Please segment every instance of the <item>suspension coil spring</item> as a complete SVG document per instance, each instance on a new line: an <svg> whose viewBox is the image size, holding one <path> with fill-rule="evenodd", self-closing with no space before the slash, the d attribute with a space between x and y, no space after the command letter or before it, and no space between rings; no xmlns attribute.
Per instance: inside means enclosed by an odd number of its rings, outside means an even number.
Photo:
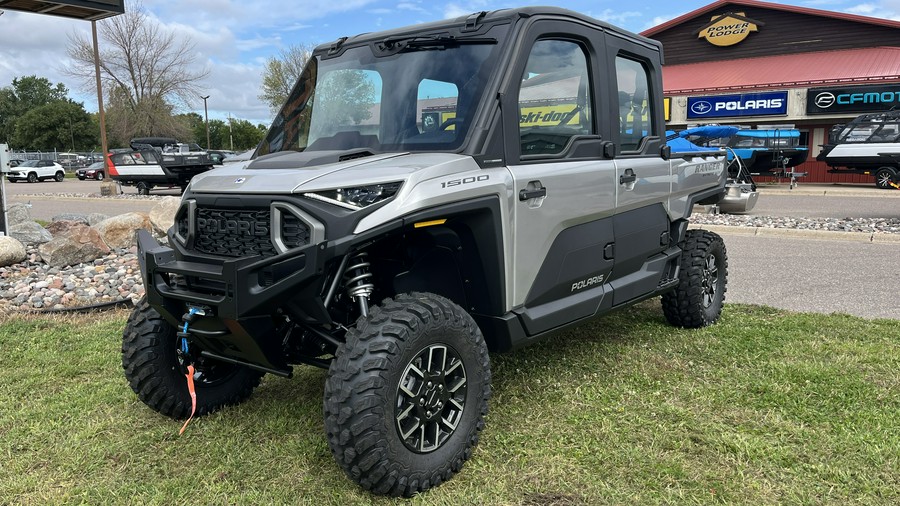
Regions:
<svg viewBox="0 0 900 506"><path fill-rule="evenodd" d="M346 269L344 277L344 286L348 295L352 298L363 298L368 299L374 291L375 285L369 281L374 276L369 270L370 264L367 260L368 253L361 252L352 256L349 263L350 264Z"/></svg>

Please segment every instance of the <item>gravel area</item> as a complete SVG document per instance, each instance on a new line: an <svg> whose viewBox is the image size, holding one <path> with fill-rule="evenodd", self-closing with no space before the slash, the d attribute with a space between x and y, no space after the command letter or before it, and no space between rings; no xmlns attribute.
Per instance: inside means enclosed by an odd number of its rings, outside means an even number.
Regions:
<svg viewBox="0 0 900 506"><path fill-rule="evenodd" d="M89 305L129 298L136 302L145 293L135 252L131 250L118 250L92 263L60 268L52 268L42 263L36 249L29 249L26 262L0 269L0 312L53 309ZM900 234L900 218L870 219L853 219L777 217L695 213L690 220L698 224L748 227L799 229L828 231ZM155 197L121 195L107 198L137 198L146 199Z"/></svg>
<svg viewBox="0 0 900 506"><path fill-rule="evenodd" d="M692 223L704 225L718 225L744 227L792 229L846 232L854 232L900 234L900 218L811 218L718 214L712 214L694 213L691 218Z"/></svg>
<svg viewBox="0 0 900 506"><path fill-rule="evenodd" d="M126 193L104 196L98 193L72 193L50 192L42 193L23 193L14 195L20 197L43 197L64 198L105 199L128 200L160 200L166 197L165 195L141 195L133 193Z"/></svg>

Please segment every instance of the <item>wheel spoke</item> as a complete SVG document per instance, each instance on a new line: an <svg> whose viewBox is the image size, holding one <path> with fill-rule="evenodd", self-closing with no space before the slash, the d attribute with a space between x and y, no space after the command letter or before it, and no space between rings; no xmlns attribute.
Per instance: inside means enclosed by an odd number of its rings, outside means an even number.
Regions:
<svg viewBox="0 0 900 506"><path fill-rule="evenodd" d="M456 385L452 387L447 390L451 393L454 393L466 384L466 379L465 377L461 377ZM461 405L459 409L462 409Z"/></svg>
<svg viewBox="0 0 900 506"><path fill-rule="evenodd" d="M403 433L401 428L401 435L402 439L406 440L407 439L415 432L421 428L424 428L419 420L417 419L415 423L410 429L409 431L404 432Z"/></svg>

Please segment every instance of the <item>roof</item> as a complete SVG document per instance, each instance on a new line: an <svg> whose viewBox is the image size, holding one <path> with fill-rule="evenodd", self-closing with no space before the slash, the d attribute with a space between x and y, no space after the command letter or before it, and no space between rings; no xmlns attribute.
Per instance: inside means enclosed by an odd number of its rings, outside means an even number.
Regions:
<svg viewBox="0 0 900 506"><path fill-rule="evenodd" d="M876 47L833 51L828 51L673 65L663 66L663 81L665 93L675 95L702 92L716 92L810 86L890 82L900 82L900 47Z"/></svg>
<svg viewBox="0 0 900 506"><path fill-rule="evenodd" d="M752 0L719 0L644 31L640 35L651 37L668 29L694 18L714 11L719 12L727 5L750 7L755 7L789 12L830 18L895 28L900 28L900 22L891 20L823 10Z"/></svg>
<svg viewBox="0 0 900 506"><path fill-rule="evenodd" d="M0 9L4 9L59 16L84 20L98 20L124 13L124 0L5 0L0 0Z"/></svg>

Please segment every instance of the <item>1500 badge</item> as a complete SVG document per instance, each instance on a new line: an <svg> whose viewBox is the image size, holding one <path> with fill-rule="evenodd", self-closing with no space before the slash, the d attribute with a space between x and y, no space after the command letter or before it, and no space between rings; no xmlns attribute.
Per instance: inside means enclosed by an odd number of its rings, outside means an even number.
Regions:
<svg viewBox="0 0 900 506"><path fill-rule="evenodd" d="M445 188L467 184L477 182L485 181L489 180L490 175L481 175L477 176L467 177L466 178L450 180L441 183L441 188Z"/></svg>

